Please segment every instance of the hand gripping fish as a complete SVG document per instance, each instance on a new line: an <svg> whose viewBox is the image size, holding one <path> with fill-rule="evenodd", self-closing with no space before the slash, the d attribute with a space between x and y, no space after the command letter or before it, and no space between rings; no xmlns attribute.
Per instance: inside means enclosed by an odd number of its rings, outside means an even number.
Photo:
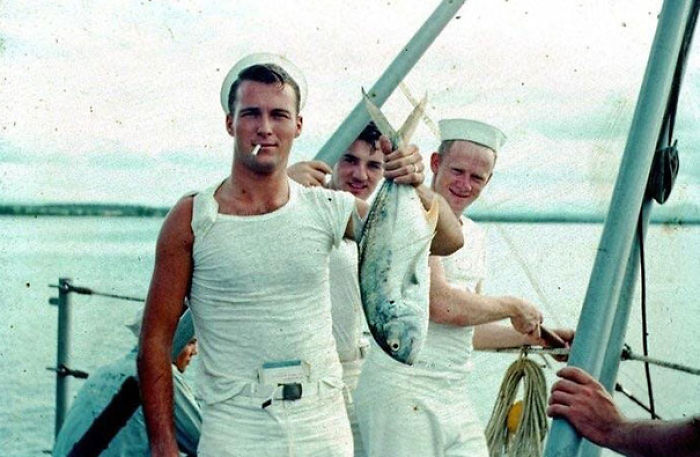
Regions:
<svg viewBox="0 0 700 457"><path fill-rule="evenodd" d="M411 365L423 345L427 333L429 306L429 274L428 263L429 249L436 227L438 216L438 202L433 201L430 210L426 212L413 186L397 184L392 180L385 180L380 188L367 216L359 241L359 282L363 307L369 328L376 342L390 356L400 362ZM426 99L416 107L398 133L393 129L379 109L363 91L366 108L380 131L390 139L394 150L410 137L422 115Z"/></svg>

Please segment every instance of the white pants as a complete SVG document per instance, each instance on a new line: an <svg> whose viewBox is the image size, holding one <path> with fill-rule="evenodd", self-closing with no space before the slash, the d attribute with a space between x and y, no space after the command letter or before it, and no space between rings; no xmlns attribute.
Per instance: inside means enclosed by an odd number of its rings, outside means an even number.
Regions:
<svg viewBox="0 0 700 457"><path fill-rule="evenodd" d="M223 402L203 406L202 430L198 450L198 457L351 457L353 453L352 437L341 389L335 389L324 396L303 398L293 401L276 400L264 410L257 399L238 396Z"/></svg>
<svg viewBox="0 0 700 457"><path fill-rule="evenodd" d="M354 395L356 412L358 417L363 444L368 457L391 457L404 456L427 457L488 457L488 450L482 425L474 413L464 382L456 384L443 379L418 378L388 370L378 370L376 366L366 365Z"/></svg>
<svg viewBox="0 0 700 457"><path fill-rule="evenodd" d="M363 363L363 359L358 359L353 361L342 362L343 370L343 381L345 385L344 396L347 413L351 428L353 439L354 453L354 457L366 457L364 450L361 434L354 403L354 392L357 386Z"/></svg>

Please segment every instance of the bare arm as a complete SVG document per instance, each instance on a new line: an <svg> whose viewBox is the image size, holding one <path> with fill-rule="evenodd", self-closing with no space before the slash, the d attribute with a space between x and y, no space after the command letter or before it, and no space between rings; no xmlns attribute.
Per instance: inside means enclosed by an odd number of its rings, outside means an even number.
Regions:
<svg viewBox="0 0 700 457"><path fill-rule="evenodd" d="M624 417L616 407L612 398L602 385L587 373L577 367L565 367L556 374L563 378L553 385L547 414L553 417L562 417L569 421L580 434L595 443L632 457L661 456L670 456L687 457L700 455L700 416L690 419L674 421L631 421Z"/></svg>
<svg viewBox="0 0 700 457"><path fill-rule="evenodd" d="M424 185L416 186L416 191L425 209L428 211L435 200L438 205L439 212L435 235L432 241L430 249L431 254L444 256L451 254L458 250L463 246L464 242L463 234L459 220L452 211L447 202L443 197Z"/></svg>
<svg viewBox="0 0 700 457"><path fill-rule="evenodd" d="M190 227L193 199L189 197L178 202L165 219L157 243L155 265L146 302L140 340L138 360L138 369L143 407L150 442L151 456L178 456L173 417L173 382L171 368L171 352L172 340L179 317L183 310L184 299L189 289L192 265L191 249L194 238Z"/></svg>
<svg viewBox="0 0 700 457"><path fill-rule="evenodd" d="M386 137L382 136L379 143L385 155L384 174L385 179L392 179L397 183L411 185L415 187L418 195L425 209L429 210L434 201L438 203L439 213L436 231L431 244L430 250L433 255L449 255L461 248L464 242L461 226L458 219L444 199L422 184L424 180L424 166L421 155L415 145L403 146L392 152L390 142Z"/></svg>
<svg viewBox="0 0 700 457"><path fill-rule="evenodd" d="M430 318L433 322L461 326L473 326L510 318L514 328L521 333L532 333L542 320L542 315L534 306L525 301L515 297L505 296L487 296L461 288L451 286L447 281L441 261L438 257L431 256L429 262L431 273L430 298Z"/></svg>
<svg viewBox="0 0 700 457"><path fill-rule="evenodd" d="M287 168L287 173L289 177L303 186L312 187L316 186L323 187L325 183L326 176L332 172L331 168L323 161L301 161L292 165Z"/></svg>

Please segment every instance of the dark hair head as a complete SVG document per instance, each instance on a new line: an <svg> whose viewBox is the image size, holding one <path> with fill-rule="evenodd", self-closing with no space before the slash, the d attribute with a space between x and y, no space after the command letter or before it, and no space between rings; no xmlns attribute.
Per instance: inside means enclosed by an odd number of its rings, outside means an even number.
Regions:
<svg viewBox="0 0 700 457"><path fill-rule="evenodd" d="M381 133L378 129L373 121L370 121L365 127L358 137L357 139L365 142L369 144L373 149L376 148L376 144L380 137Z"/></svg>
<svg viewBox="0 0 700 457"><path fill-rule="evenodd" d="M228 103L230 113L234 113L234 106L236 98L237 90L242 81L253 81L268 84L278 85L281 89L285 84L289 84L294 91L296 100L295 107L298 114L300 107L300 90L298 85L285 70L275 64L260 64L248 67L241 71L238 75L237 79L233 82L229 95Z"/></svg>

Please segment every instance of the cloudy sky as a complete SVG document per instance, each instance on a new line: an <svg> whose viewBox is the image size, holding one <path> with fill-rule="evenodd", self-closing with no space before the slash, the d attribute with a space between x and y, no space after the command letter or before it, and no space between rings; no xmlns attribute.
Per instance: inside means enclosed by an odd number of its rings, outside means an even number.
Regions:
<svg viewBox="0 0 700 457"><path fill-rule="evenodd" d="M437 0L368 0L234 1L65 1L7 0L0 3L0 202L112 202L170 206L182 193L203 187L226 176L230 167L232 142L224 130L224 117L217 99L222 78L237 58L254 51L270 51L286 55L304 70L311 90L304 113L304 131L293 150L292 161L311 158L360 99L360 87L370 87L437 5ZM475 0L467 1L404 81L417 96L428 92L430 118L471 117L501 126L509 138L482 207L506 211L527 208L602 212L607 208L662 2L631 0L587 2ZM678 129L682 147L682 175L671 204L700 200L699 135L692 127L700 120L700 51L696 45L686 77ZM384 106L388 117L399 124L411 107L398 89ZM437 143L430 130L421 125L414 138L426 157Z"/></svg>

